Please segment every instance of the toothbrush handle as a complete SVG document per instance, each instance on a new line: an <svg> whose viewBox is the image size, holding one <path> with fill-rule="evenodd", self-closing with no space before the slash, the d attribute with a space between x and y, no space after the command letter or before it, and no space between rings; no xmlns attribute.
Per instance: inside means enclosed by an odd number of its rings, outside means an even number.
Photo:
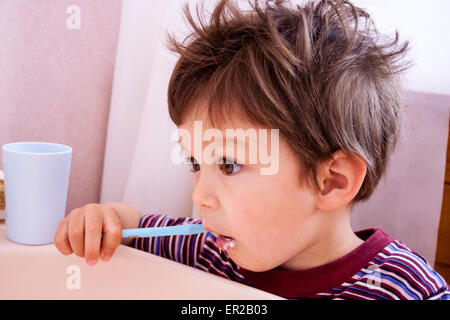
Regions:
<svg viewBox="0 0 450 320"><path fill-rule="evenodd" d="M189 235L207 232L204 228L202 224L187 224L183 225L164 227L142 228L130 229L126 229L122 230L122 238L129 238L150 237L159 236L182 235ZM103 239L103 232L101 236Z"/></svg>

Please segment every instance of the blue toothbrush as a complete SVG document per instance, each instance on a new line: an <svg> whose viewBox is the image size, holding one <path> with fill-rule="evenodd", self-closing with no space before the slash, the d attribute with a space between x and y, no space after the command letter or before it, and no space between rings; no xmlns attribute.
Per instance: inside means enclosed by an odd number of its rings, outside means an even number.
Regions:
<svg viewBox="0 0 450 320"><path fill-rule="evenodd" d="M122 230L122 238L129 238L152 237L162 236L179 235L189 235L207 232L204 228L202 224L184 224L186 225L181 225L165 227L142 228L130 229L126 229ZM103 234L101 236L103 239Z"/></svg>

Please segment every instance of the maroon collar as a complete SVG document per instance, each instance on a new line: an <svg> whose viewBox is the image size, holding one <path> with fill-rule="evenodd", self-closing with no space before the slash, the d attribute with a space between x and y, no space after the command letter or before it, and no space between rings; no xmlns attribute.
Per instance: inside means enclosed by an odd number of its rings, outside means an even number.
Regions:
<svg viewBox="0 0 450 320"><path fill-rule="evenodd" d="M391 236L382 231L380 228L362 230L355 233L360 239L365 240L362 244L349 253L334 261L327 264L309 269L297 271L278 268L263 272L254 272L241 268L240 270L245 279L254 287L279 296L287 298L305 297L314 295L315 293L327 290L337 286L344 282L349 280L352 276L361 270L379 252L386 246L394 240Z"/></svg>

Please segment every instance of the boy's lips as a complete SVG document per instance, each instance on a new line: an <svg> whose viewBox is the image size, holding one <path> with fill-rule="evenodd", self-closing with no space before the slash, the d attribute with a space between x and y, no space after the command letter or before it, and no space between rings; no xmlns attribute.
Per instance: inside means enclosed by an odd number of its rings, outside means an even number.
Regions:
<svg viewBox="0 0 450 320"><path fill-rule="evenodd" d="M235 244L236 240L232 237L224 235L214 231L208 228L205 228L205 229L213 234L216 238L216 244L219 248L220 249L224 251L228 251L235 246Z"/></svg>
<svg viewBox="0 0 450 320"><path fill-rule="evenodd" d="M228 251L235 246L235 239L233 238L221 235L219 235L216 239L216 243L220 250Z"/></svg>

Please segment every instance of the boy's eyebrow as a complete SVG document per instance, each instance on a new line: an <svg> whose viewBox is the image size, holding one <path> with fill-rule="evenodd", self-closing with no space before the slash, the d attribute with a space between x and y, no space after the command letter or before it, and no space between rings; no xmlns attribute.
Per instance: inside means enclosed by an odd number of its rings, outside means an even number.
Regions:
<svg viewBox="0 0 450 320"><path fill-rule="evenodd" d="M234 144L242 144L245 146L247 143L247 139L242 140L237 137L234 135L226 135L225 137L227 142L228 137L229 138L232 138ZM189 150L186 149L182 142L182 138L180 137L179 137L177 142L184 151L188 154L190 154ZM251 138L249 135L249 140L251 140ZM236 139L233 138L236 137Z"/></svg>
<svg viewBox="0 0 450 320"><path fill-rule="evenodd" d="M247 139L242 140L237 138L238 139L234 139L235 136L233 135L228 135L227 134L226 139L229 138L231 138L229 139L233 138L233 142L235 143L237 142L239 144L245 144L243 145L247 144ZM183 143L182 145L182 140L180 136L177 142L178 143L180 144L182 148L186 150L184 147ZM247 137L250 139L251 139L251 137Z"/></svg>

